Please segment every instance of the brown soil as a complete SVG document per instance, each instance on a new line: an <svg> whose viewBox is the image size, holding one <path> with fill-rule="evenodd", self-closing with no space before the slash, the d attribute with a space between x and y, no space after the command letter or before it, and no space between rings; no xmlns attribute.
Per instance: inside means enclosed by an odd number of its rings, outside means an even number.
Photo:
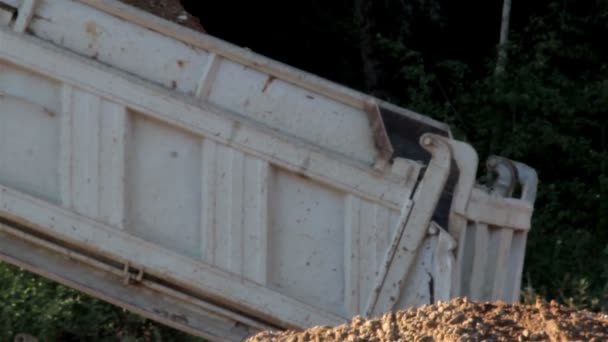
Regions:
<svg viewBox="0 0 608 342"><path fill-rule="evenodd" d="M201 32L205 32L202 26L197 18L190 15L185 11L179 0L119 0L122 2L134 6L158 16L182 25L194 30Z"/></svg>
<svg viewBox="0 0 608 342"><path fill-rule="evenodd" d="M368 320L356 317L349 323L335 327L319 326L305 331L263 332L248 339L249 342L292 341L425 341L598 341L608 341L608 316L582 311L572 310L554 303L543 303L539 302L535 305L508 305L502 302L492 303L477 303L469 301L465 298L403 311L388 313L379 318Z"/></svg>

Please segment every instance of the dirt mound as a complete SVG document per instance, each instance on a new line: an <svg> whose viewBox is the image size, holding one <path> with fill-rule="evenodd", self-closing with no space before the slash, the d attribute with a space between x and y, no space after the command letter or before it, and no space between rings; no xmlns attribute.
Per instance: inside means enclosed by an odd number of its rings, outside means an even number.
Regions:
<svg viewBox="0 0 608 342"><path fill-rule="evenodd" d="M388 313L379 318L368 320L356 317L349 323L335 327L319 326L305 331L263 332L248 339L249 342L292 341L408 341L608 341L608 316L573 310L554 303L543 303L539 302L535 305L508 305L502 302L492 303L477 303L460 298L451 301L403 311Z"/></svg>
<svg viewBox="0 0 608 342"><path fill-rule="evenodd" d="M180 0L119 0L122 2L134 6L158 16L177 23L200 32L205 32L202 26L197 18L192 16L186 12L181 4Z"/></svg>

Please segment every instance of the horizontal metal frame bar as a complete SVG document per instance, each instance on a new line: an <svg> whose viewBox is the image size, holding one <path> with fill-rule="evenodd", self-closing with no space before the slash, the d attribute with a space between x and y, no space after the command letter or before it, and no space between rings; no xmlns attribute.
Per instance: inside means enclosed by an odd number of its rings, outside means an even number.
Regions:
<svg viewBox="0 0 608 342"><path fill-rule="evenodd" d="M184 294L175 291L145 279L134 285L126 285L121 281L125 274L121 270L96 259L83 255L78 252L31 235L18 228L8 224L0 223L0 259L39 275L100 299L171 327L214 341L230 341L241 340L259 331L276 328L264 325Z"/></svg>
<svg viewBox="0 0 608 342"><path fill-rule="evenodd" d="M200 295L200 297L244 314L283 328L299 328L322 324L340 324L345 322L345 317L339 317L301 302L238 276L219 269L204 262L190 258L166 249L44 201L39 200L23 193L0 185L0 217L17 223L93 254L113 260L120 260L122 264L128 263L159 279L166 281L174 286Z"/></svg>

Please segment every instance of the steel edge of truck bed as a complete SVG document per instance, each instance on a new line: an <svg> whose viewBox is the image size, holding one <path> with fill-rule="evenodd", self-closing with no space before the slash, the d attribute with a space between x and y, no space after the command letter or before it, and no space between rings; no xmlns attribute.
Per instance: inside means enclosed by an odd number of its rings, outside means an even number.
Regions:
<svg viewBox="0 0 608 342"><path fill-rule="evenodd" d="M127 5L115 0L76 0L110 14L139 24L147 28L194 46L211 50L226 58L234 60L269 73L276 77L303 87L307 89L343 102L347 104L355 105L364 110L367 104L374 101L395 111L402 115L411 117L449 133L451 138L451 132L449 126L444 123L369 95L292 66L267 57L245 48L240 47L216 37L205 33L195 31L189 28L159 17L132 6Z"/></svg>
<svg viewBox="0 0 608 342"><path fill-rule="evenodd" d="M263 71L285 81L299 86L311 91L363 110L372 102L384 106L401 115L412 118L446 132L452 138L451 130L447 124L369 95L284 63L267 57L250 50L236 45L206 33L199 32L116 0L70 0L82 3L116 17L132 22L169 37L180 41L188 45L212 51L222 57L239 62L252 68ZM20 0L2 0L9 5L18 8Z"/></svg>

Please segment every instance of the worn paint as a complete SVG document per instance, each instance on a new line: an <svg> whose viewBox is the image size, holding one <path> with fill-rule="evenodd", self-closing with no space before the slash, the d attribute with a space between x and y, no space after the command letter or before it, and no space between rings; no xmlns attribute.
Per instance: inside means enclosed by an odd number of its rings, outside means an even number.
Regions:
<svg viewBox="0 0 608 342"><path fill-rule="evenodd" d="M262 89L263 94L264 93L266 92L268 88L276 78L277 77L271 76L269 76Z"/></svg>

